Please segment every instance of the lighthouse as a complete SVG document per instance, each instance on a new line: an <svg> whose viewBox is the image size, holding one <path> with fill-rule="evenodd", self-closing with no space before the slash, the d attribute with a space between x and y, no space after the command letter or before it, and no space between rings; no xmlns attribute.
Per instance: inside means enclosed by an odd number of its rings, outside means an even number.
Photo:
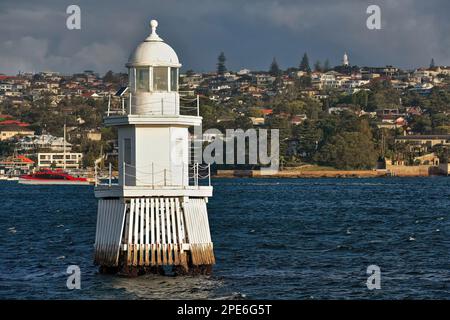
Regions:
<svg viewBox="0 0 450 320"><path fill-rule="evenodd" d="M157 33L158 21L151 20L151 34L135 48L126 65L129 76L129 86L120 91L121 107L113 113L108 106L108 113L104 120L104 125L117 127L118 136L118 180L114 185L111 171L106 182L96 182L95 193L98 203L94 264L100 266L100 271L136 275L149 272L162 273L170 265L177 274L209 273L215 260L210 232L207 209L208 198L212 196L212 190L209 166L191 161L192 137L188 129L202 124L202 119L199 114L198 98L187 97L178 90L179 70L181 66L177 54Z"/></svg>
<svg viewBox="0 0 450 320"><path fill-rule="evenodd" d="M345 52L343 56L342 63L343 66L349 66L349 59L347 53Z"/></svg>

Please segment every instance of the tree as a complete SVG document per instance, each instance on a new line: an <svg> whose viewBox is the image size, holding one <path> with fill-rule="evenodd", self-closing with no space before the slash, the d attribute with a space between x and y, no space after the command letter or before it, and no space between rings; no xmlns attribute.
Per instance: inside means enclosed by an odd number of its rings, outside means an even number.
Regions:
<svg viewBox="0 0 450 320"><path fill-rule="evenodd" d="M435 68L435 62L433 57L430 64L430 69L431 69Z"/></svg>
<svg viewBox="0 0 450 320"><path fill-rule="evenodd" d="M114 82L115 79L113 71L109 70L105 75L103 78L103 81L106 82Z"/></svg>
<svg viewBox="0 0 450 320"><path fill-rule="evenodd" d="M305 52L302 58L299 68L301 71L308 72L308 73L312 71L311 70L309 63L309 59L306 52Z"/></svg>
<svg viewBox="0 0 450 320"><path fill-rule="evenodd" d="M329 60L330 59L326 59L324 63L323 70L325 72L329 71L331 68Z"/></svg>
<svg viewBox="0 0 450 320"><path fill-rule="evenodd" d="M321 63L319 60L317 60L314 65L314 70L317 72L322 72L323 70Z"/></svg>
<svg viewBox="0 0 450 320"><path fill-rule="evenodd" d="M413 116L410 122L411 127L414 132L420 134L427 134L431 133L432 129L432 122L429 116L427 115L415 115L417 116Z"/></svg>
<svg viewBox="0 0 450 320"><path fill-rule="evenodd" d="M271 76L278 77L281 73L281 71L279 67L275 57L274 56L272 63L271 63L269 72Z"/></svg>
<svg viewBox="0 0 450 320"><path fill-rule="evenodd" d="M227 70L226 65L225 67L226 58L224 54L224 52L221 52L218 58L217 69L217 73L222 76Z"/></svg>
<svg viewBox="0 0 450 320"><path fill-rule="evenodd" d="M330 142L323 146L317 155L317 159L320 164L332 166L339 169L370 169L374 167L378 156L370 136L360 132L344 132L331 138Z"/></svg>

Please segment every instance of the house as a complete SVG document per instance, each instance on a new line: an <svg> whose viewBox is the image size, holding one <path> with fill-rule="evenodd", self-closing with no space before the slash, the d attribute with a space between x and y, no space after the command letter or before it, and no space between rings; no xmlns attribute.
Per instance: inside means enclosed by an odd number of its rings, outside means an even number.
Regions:
<svg viewBox="0 0 450 320"><path fill-rule="evenodd" d="M28 173L34 165L35 163L34 161L22 155L12 156L7 158L0 161L0 175L4 175L15 176Z"/></svg>
<svg viewBox="0 0 450 320"><path fill-rule="evenodd" d="M250 121L251 120L253 125L257 126L258 125L264 125L265 121L265 118L263 117L250 117Z"/></svg>
<svg viewBox="0 0 450 320"><path fill-rule="evenodd" d="M307 118L306 114L298 114L300 115L295 115L291 118L290 123L294 125L298 125L304 122Z"/></svg>
<svg viewBox="0 0 450 320"><path fill-rule="evenodd" d="M20 126L16 124L10 124L8 125L1 125L0 128L0 141L8 140L14 137L21 136L25 136L34 135L34 131L26 127Z"/></svg>
<svg viewBox="0 0 450 320"><path fill-rule="evenodd" d="M430 152L432 147L439 145L450 146L450 135L402 135L404 136L399 136L395 138L395 143L403 143L408 144L410 152L421 153Z"/></svg>
<svg viewBox="0 0 450 320"><path fill-rule="evenodd" d="M101 132L91 131L86 133L86 138L91 141L101 141L102 136Z"/></svg>
<svg viewBox="0 0 450 320"><path fill-rule="evenodd" d="M63 168L78 169L81 167L82 159L82 153L76 153L68 152L64 153L61 152L57 153L37 153L38 163L38 168L50 168L52 167L57 168ZM65 156L65 161L63 160Z"/></svg>
<svg viewBox="0 0 450 320"><path fill-rule="evenodd" d="M31 136L24 137L19 140L16 146L18 150L24 151L41 150L64 151L64 147L67 151L71 151L72 145L66 141L64 144L64 137L55 137L51 135L29 135Z"/></svg>

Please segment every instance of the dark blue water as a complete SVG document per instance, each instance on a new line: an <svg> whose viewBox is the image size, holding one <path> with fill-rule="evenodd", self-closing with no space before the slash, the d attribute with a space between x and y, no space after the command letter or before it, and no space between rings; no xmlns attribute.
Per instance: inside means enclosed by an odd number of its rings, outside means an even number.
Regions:
<svg viewBox="0 0 450 320"><path fill-rule="evenodd" d="M92 262L97 207L92 187L74 186L23 186L13 182L1 182L0 246L0 298L41 299L111 299L198 298L339 299L422 299L450 297L450 237L449 230L450 194L450 178L373 178L367 179L228 179L214 181L214 196L208 204L217 264L211 277L178 277L146 276L132 279L98 274ZM70 291L66 287L66 268L73 263L81 267L81 290ZM368 291L366 269L371 263L381 267L381 290Z"/></svg>

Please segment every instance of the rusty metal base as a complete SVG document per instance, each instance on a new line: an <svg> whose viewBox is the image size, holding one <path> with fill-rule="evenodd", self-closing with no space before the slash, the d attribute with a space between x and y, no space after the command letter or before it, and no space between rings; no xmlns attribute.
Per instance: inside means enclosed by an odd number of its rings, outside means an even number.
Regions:
<svg viewBox="0 0 450 320"><path fill-rule="evenodd" d="M166 275L165 271L163 266L134 266L126 265L126 257L123 255L121 255L119 266L112 267L110 266L99 266L99 273L104 274L113 274L128 277L137 277L143 275L149 274ZM189 252L186 256L186 263L182 265L173 265L172 268L173 274L176 276L187 276L208 275L212 275L212 264L208 264L194 265L192 262L192 257Z"/></svg>

